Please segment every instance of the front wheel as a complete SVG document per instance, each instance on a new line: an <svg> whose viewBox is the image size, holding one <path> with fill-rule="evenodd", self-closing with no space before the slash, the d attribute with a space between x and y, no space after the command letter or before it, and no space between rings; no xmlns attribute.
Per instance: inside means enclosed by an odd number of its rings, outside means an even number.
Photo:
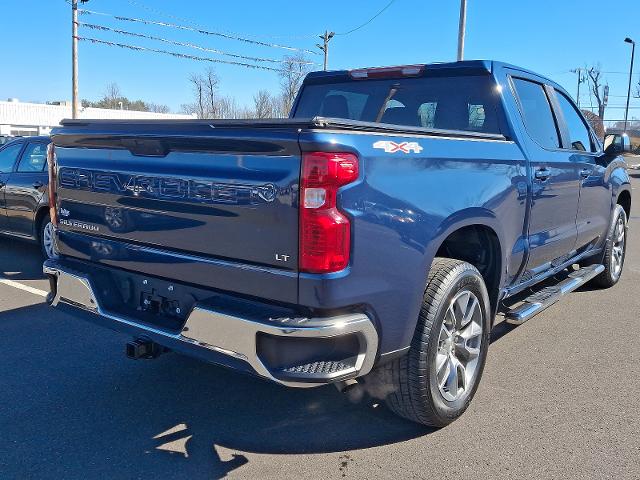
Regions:
<svg viewBox="0 0 640 480"><path fill-rule="evenodd" d="M603 257L604 271L592 280L592 284L599 287L606 288L613 286L619 281L623 269L626 252L627 222L627 216L625 211L620 205L616 205L613 216L613 220L607 235L607 240Z"/></svg>
<svg viewBox="0 0 640 480"><path fill-rule="evenodd" d="M57 258L57 254L54 247L54 227L51 222L49 214L46 214L40 223L39 240L40 245L42 254L46 259Z"/></svg>
<svg viewBox="0 0 640 480"><path fill-rule="evenodd" d="M436 258L431 268L416 329L408 354L384 366L386 381L392 385L393 391L386 399L388 407L397 414L410 420L427 425L441 427L451 423L465 411L472 399L478 386L484 366L488 347L491 321L488 295L483 278L476 268L467 262L444 258Z"/></svg>

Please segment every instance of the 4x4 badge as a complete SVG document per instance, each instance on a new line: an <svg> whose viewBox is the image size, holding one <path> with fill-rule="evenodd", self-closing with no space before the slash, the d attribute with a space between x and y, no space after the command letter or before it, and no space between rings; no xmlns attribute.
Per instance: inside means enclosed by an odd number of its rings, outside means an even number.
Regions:
<svg viewBox="0 0 640 480"><path fill-rule="evenodd" d="M379 149L383 149L387 153L397 153L395 152L409 153L412 151L416 153L420 153L423 149L423 148L419 143L415 142L401 142L399 143L391 141L378 141L373 144L373 148Z"/></svg>

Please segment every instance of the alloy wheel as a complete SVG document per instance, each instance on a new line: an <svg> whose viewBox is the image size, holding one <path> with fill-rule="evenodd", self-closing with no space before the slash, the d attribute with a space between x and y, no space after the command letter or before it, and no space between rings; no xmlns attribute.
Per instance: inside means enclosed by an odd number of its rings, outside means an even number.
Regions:
<svg viewBox="0 0 640 480"><path fill-rule="evenodd" d="M54 228L52 223L48 222L45 226L43 232L43 237L42 241L44 250L47 258L56 258L57 256L54 247Z"/></svg>
<svg viewBox="0 0 640 480"><path fill-rule="evenodd" d="M617 220L613 235L613 240L611 260L611 272L615 279L619 277L621 273L623 265L625 252L626 230L624 219L622 215L620 215Z"/></svg>
<svg viewBox="0 0 640 480"><path fill-rule="evenodd" d="M438 349L436 354L435 371L439 390L444 399L451 402L456 400L472 388L480 354L484 321L481 305L475 294L467 290L462 290L453 298L446 312L441 328L438 341Z"/></svg>

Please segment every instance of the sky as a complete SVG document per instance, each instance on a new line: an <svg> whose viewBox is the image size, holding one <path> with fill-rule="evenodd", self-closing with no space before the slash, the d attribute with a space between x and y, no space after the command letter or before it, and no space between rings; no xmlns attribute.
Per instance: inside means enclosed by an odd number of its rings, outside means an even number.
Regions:
<svg viewBox="0 0 640 480"><path fill-rule="evenodd" d="M575 97L577 76L569 70L599 63L611 88L607 119L622 119L626 97L631 47L622 41L629 35L640 44L640 0L529 0L468 0L467 32L465 58L501 60L525 67L549 77L561 84ZM288 0L190 0L90 0L82 8L104 13L196 27L210 31L225 32L263 42L316 50L317 36L326 29L341 33L347 32L367 21L387 4L389 0L325 0L321 2L295 2ZM235 97L240 104L251 104L254 93L261 88L277 91L278 73L183 59L165 55L79 42L79 89L81 98L95 100L101 97L109 83L116 82L127 97L167 105L175 112L194 99L187 77L213 65L220 80L220 93ZM71 99L71 7L63 0L0 0L0 38L2 66L0 72L0 99L14 97L24 101L47 101ZM396 0L388 9L363 28L346 35L336 35L329 45L329 69L349 69L358 67L451 61L456 58L459 0ZM286 50L154 25L118 21L108 16L81 15L81 21L242 55L278 59L290 53ZM218 59L234 59L185 47L80 27L82 36ZM581 90L581 106L594 104L584 83ZM631 117L640 118L640 98L632 101ZM637 48L634 84L640 79L640 52ZM322 62L321 55L309 55L315 61Z"/></svg>

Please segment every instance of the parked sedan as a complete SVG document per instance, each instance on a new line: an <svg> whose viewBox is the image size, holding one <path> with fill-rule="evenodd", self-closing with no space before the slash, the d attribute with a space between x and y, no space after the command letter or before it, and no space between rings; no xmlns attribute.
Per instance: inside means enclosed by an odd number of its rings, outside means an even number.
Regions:
<svg viewBox="0 0 640 480"><path fill-rule="evenodd" d="M53 227L50 221L47 195L48 179L46 155L47 147L50 142L49 137L27 137L14 140L0 147L0 233L5 235L39 242L43 255L50 258L55 256L53 245Z"/></svg>

